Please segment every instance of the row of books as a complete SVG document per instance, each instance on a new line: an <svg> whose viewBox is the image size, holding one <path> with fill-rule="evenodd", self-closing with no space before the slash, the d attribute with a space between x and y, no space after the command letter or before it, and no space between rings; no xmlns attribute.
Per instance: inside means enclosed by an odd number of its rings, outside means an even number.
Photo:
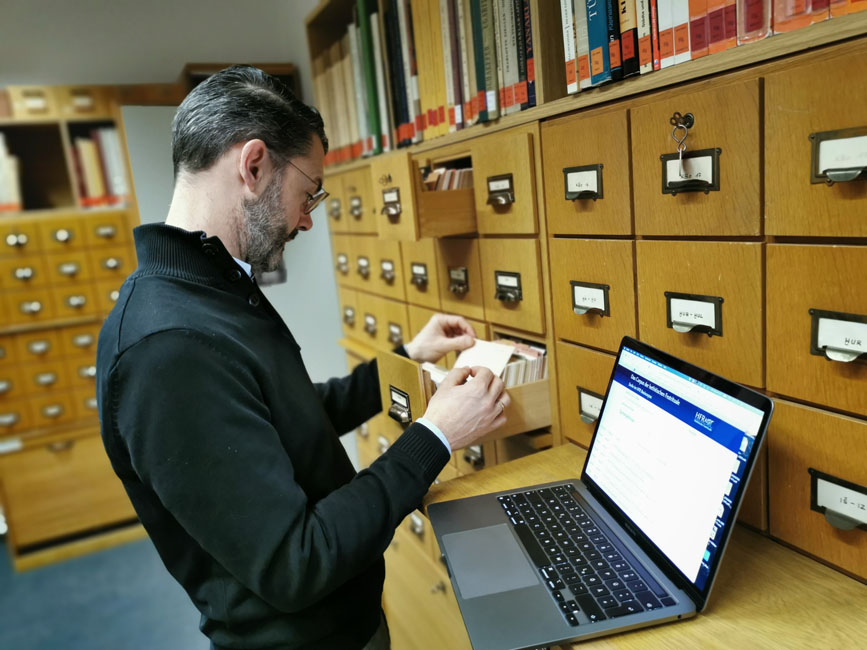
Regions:
<svg viewBox="0 0 867 650"><path fill-rule="evenodd" d="M544 347L506 339L495 339L495 342L503 344L514 344L513 354L501 376L506 388L538 381L547 378L547 355Z"/></svg>
<svg viewBox="0 0 867 650"><path fill-rule="evenodd" d="M343 36L313 60L314 87L332 147L325 161L326 165L375 154L427 140L537 105L530 0L381 0L355 0L352 20Z"/></svg>
<svg viewBox="0 0 867 650"><path fill-rule="evenodd" d="M608 82L639 74L644 74L767 37L775 33L789 32L834 17L867 9L867 0L560 0L567 88L569 94Z"/></svg>
<svg viewBox="0 0 867 650"><path fill-rule="evenodd" d="M473 347L461 353L456 362L455 367L485 366L502 379L506 388L539 381L547 378L548 371L546 349L542 346L528 342L506 338L497 338L492 341L477 340ZM430 362L424 362L421 367L427 372L434 387L438 387L449 371Z"/></svg>
<svg viewBox="0 0 867 650"><path fill-rule="evenodd" d="M0 131L0 212L16 212L22 209L20 169L19 159L15 156L11 155L7 146L4 134Z"/></svg>
<svg viewBox="0 0 867 650"><path fill-rule="evenodd" d="M427 191L435 191L464 189L473 187L473 173L471 168L458 169L446 168L435 168L425 175L423 181L423 188Z"/></svg>
<svg viewBox="0 0 867 650"><path fill-rule="evenodd" d="M126 205L129 198L130 190L126 167L116 127L102 127L90 130L89 137L77 136L72 139L72 149L79 200L82 208Z"/></svg>

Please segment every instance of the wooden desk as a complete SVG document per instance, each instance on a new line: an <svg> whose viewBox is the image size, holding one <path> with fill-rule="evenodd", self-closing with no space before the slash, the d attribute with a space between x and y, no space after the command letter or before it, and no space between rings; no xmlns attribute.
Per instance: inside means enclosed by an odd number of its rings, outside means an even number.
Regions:
<svg viewBox="0 0 867 650"><path fill-rule="evenodd" d="M582 643L573 648L616 648L620 650L636 648L737 648L741 650L792 648L867 648L867 586L739 525L734 532L706 611L690 620L653 627ZM579 476L586 452L574 445L564 445L434 486L425 499L425 504Z"/></svg>

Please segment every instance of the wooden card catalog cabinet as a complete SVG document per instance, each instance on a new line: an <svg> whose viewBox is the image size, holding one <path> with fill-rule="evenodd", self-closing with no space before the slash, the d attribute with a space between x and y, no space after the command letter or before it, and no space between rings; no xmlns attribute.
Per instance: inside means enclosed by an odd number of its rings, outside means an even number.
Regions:
<svg viewBox="0 0 867 650"><path fill-rule="evenodd" d="M437 263L437 242L432 239L425 239L417 242L401 242L401 252L403 260L403 279L407 301L411 303L437 310L441 309L440 292L441 275L438 270Z"/></svg>
<svg viewBox="0 0 867 650"><path fill-rule="evenodd" d="M538 334L544 333L545 329L542 295L539 241L535 239L484 239L480 241L483 277L485 314L487 319L494 323Z"/></svg>

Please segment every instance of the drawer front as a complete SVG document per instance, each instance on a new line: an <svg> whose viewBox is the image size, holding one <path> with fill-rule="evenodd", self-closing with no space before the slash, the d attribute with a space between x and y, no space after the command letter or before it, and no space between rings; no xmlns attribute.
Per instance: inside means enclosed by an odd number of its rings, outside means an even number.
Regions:
<svg viewBox="0 0 867 650"><path fill-rule="evenodd" d="M18 118L40 118L51 119L59 117L56 98L53 87L48 86L9 86L7 89L10 99L14 116Z"/></svg>
<svg viewBox="0 0 867 650"><path fill-rule="evenodd" d="M359 314L358 303L358 295L354 290L338 287L338 296L340 313L341 325L343 336L355 339L360 339L359 332L362 331L363 319Z"/></svg>
<svg viewBox="0 0 867 650"><path fill-rule="evenodd" d="M0 366L0 412L6 412L10 405L20 400L27 392L24 386L24 379L22 375L20 367L9 364ZM11 420L7 417L8 424L12 424Z"/></svg>
<svg viewBox="0 0 867 650"><path fill-rule="evenodd" d="M23 392L30 395L48 395L58 391L67 390L71 385L71 381L68 375L66 365L63 360L55 360L36 363L26 364L19 366Z"/></svg>
<svg viewBox="0 0 867 650"><path fill-rule="evenodd" d="M370 171L372 183L373 204L379 237L386 239L395 240L416 240L419 236L416 210L417 170L408 153L400 151L384 155L376 156L371 161Z"/></svg>
<svg viewBox="0 0 867 650"><path fill-rule="evenodd" d="M0 258L7 257L25 257L42 250L37 226L33 219L13 219L0 221Z"/></svg>
<svg viewBox="0 0 867 650"><path fill-rule="evenodd" d="M26 363L44 361L53 361L63 357L64 353L59 330L45 330L36 332L17 334L15 342L17 350L16 355L20 362Z"/></svg>
<svg viewBox="0 0 867 650"><path fill-rule="evenodd" d="M20 547L134 518L135 514L123 488L113 471L103 448L99 434L89 437L50 445L0 457L0 472L2 472L6 511L10 526L15 532L15 543Z"/></svg>
<svg viewBox="0 0 867 650"><path fill-rule="evenodd" d="M61 343L63 347L65 355L70 356L82 356L83 354L90 353L95 357L96 350L101 324L92 324L66 328L59 330Z"/></svg>
<svg viewBox="0 0 867 650"><path fill-rule="evenodd" d="M387 299L380 299L380 305L379 312L382 317L382 332L380 340L382 349L390 350L409 341L410 324L407 311L407 307L405 303Z"/></svg>
<svg viewBox="0 0 867 650"><path fill-rule="evenodd" d="M77 412L75 408L73 394L69 391L54 391L49 394L31 396L29 400L34 428L46 428L73 421L77 418Z"/></svg>
<svg viewBox="0 0 867 650"><path fill-rule="evenodd" d="M132 240L131 229L127 228L124 212L101 211L97 214L86 217L84 223L85 239L88 248L126 244Z"/></svg>
<svg viewBox="0 0 867 650"><path fill-rule="evenodd" d="M385 299L363 292L357 292L357 323L356 328L358 340L379 350L384 347L380 342L383 338L383 328L385 327L381 313L381 302Z"/></svg>
<svg viewBox="0 0 867 650"><path fill-rule="evenodd" d="M96 287L90 283L81 283L77 285L64 288L58 287L51 290L57 316L61 318L71 318L96 314L99 310Z"/></svg>
<svg viewBox="0 0 867 650"><path fill-rule="evenodd" d="M863 579L867 579L867 537L864 530L842 530L830 524L823 513L811 509L812 478L811 469L822 473L815 476L821 496L816 504L866 520L864 510L859 508L867 499L864 494L842 491L830 477L847 481L864 489L867 484L867 422L776 399L775 412L771 421L768 438L770 502L770 534ZM848 496L848 504L841 503L841 496Z"/></svg>
<svg viewBox="0 0 867 650"><path fill-rule="evenodd" d="M405 538L427 557L435 561L438 556L435 552L438 548L432 528L427 517L418 511L414 511L402 521L401 527L405 533Z"/></svg>
<svg viewBox="0 0 867 650"><path fill-rule="evenodd" d="M362 234L377 234L377 221L372 194L373 188L370 167L343 173L343 183L344 211L350 232Z"/></svg>
<svg viewBox="0 0 867 650"><path fill-rule="evenodd" d="M435 310L411 304L407 304L407 309L409 328L408 340L413 339L438 311Z"/></svg>
<svg viewBox="0 0 867 650"><path fill-rule="evenodd" d="M4 437L13 436L33 428L33 419L29 400L25 398L17 398L13 400L5 400L0 396L0 443Z"/></svg>
<svg viewBox="0 0 867 650"><path fill-rule="evenodd" d="M40 288L49 286L50 282L48 267L44 258L34 255L24 257L7 259L0 259L0 289L6 289L13 290L18 289L25 290L29 288Z"/></svg>
<svg viewBox="0 0 867 650"><path fill-rule="evenodd" d="M328 217L328 226L331 233L340 233L342 234L350 232L350 222L347 215L346 203L344 189L344 178L345 174L329 174L324 182L324 187L326 187L330 195L326 202L326 213Z"/></svg>
<svg viewBox="0 0 867 650"><path fill-rule="evenodd" d="M331 245L333 264L335 271L335 275L338 285L346 287L352 287L356 286L356 279L354 262L352 248L352 243L346 235L336 234L331 236Z"/></svg>
<svg viewBox="0 0 867 650"><path fill-rule="evenodd" d="M480 242L483 276L483 296L486 319L492 322L525 331L541 334L545 332L542 292L539 241L534 239L493 240L485 239Z"/></svg>
<svg viewBox="0 0 867 650"><path fill-rule="evenodd" d="M371 267L372 290L382 296L397 300L405 300L406 298L400 242L384 240L377 238L367 238L372 255L370 259Z"/></svg>
<svg viewBox="0 0 867 650"><path fill-rule="evenodd" d="M629 164L629 131L626 110L621 109L613 111L581 114L542 123L542 143L545 179L546 212L549 234L600 235L627 235L633 233Z"/></svg>
<svg viewBox="0 0 867 650"><path fill-rule="evenodd" d="M762 244L744 243L639 241L637 245L637 271L639 330L643 340L672 354L738 382L757 387L764 386L762 331L763 327L762 286ZM715 328L710 337L705 328ZM679 331L690 327L695 328L688 331Z"/></svg>
<svg viewBox="0 0 867 650"><path fill-rule="evenodd" d="M95 388L77 389L73 391L73 412L76 419L84 419L98 416L98 407Z"/></svg>
<svg viewBox="0 0 867 650"><path fill-rule="evenodd" d="M351 251L350 272L353 276L351 286L370 292L376 292L376 287L379 280L378 275L380 271L378 266L376 242L374 238L357 236L349 238L349 247Z"/></svg>
<svg viewBox="0 0 867 650"><path fill-rule="evenodd" d="M56 252L82 249L85 245L84 220L68 214L67 216L38 221L37 225L43 248L46 252Z"/></svg>
<svg viewBox="0 0 867 650"><path fill-rule="evenodd" d="M438 266L440 277L440 298L443 311L479 320L485 320L480 248L478 239L451 238L435 240Z"/></svg>
<svg viewBox="0 0 867 650"><path fill-rule="evenodd" d="M13 365L18 361L17 354L17 346L15 337L12 335L0 335L0 368L4 368Z"/></svg>
<svg viewBox="0 0 867 650"><path fill-rule="evenodd" d="M60 115L65 118L79 118L84 117L98 119L112 119L111 100L108 88L91 86L58 86L54 88Z"/></svg>
<svg viewBox="0 0 867 650"><path fill-rule="evenodd" d="M91 281L94 277L90 256L86 251L66 251L46 255L45 259L50 282L54 286L76 286L81 283Z"/></svg>
<svg viewBox="0 0 867 650"><path fill-rule="evenodd" d="M821 56L816 62L768 75L765 82L766 208L766 232L774 235L852 237L867 237L867 175L863 171L867 164L867 145L851 147L852 137L867 136L867 118L863 102L864 72L863 63L867 48L862 47L860 56ZM849 175L839 173L839 168L862 169L861 176L851 181L841 180ZM820 168L837 169L837 181L829 185L830 178ZM814 165L813 157L814 142L818 155ZM845 162L833 162L838 155Z"/></svg>
<svg viewBox="0 0 867 650"><path fill-rule="evenodd" d="M549 241L550 247L554 323L557 337L616 352L624 335L636 336L636 323L634 270L634 243L630 241L562 239L554 239Z"/></svg>
<svg viewBox="0 0 867 650"><path fill-rule="evenodd" d="M403 262L403 279L405 290L406 300L411 303L437 310L441 309L440 293L441 289L440 281L442 277L437 265L437 242L433 239L424 239L417 242L401 242L401 251Z"/></svg>
<svg viewBox="0 0 867 650"><path fill-rule="evenodd" d="M472 158L475 193L475 204L478 232L484 234L516 234L533 235L538 233L534 145L533 138L538 136L538 127L534 125L479 138L473 142Z"/></svg>
<svg viewBox="0 0 867 650"><path fill-rule="evenodd" d="M99 312L105 314L111 311L119 298L120 288L123 282L119 279L112 279L98 282L95 283L97 304L97 308Z"/></svg>
<svg viewBox="0 0 867 650"><path fill-rule="evenodd" d="M389 440L394 441L411 422L415 421L425 413L427 406L426 394L424 388L420 364L390 352L382 352L377 355L381 402L383 407L380 419L374 423L376 428L372 429L372 433L383 435Z"/></svg>
<svg viewBox="0 0 867 650"><path fill-rule="evenodd" d="M613 369L616 357L565 342L556 342L560 419L563 435L570 440L588 449L595 429L596 423Z"/></svg>
<svg viewBox="0 0 867 650"><path fill-rule="evenodd" d="M767 251L767 389L781 394L867 416L867 278L867 247L771 244ZM854 356L860 351L865 352L859 357Z"/></svg>
<svg viewBox="0 0 867 650"><path fill-rule="evenodd" d="M96 385L96 359L95 355L89 355L67 359L65 363L71 387L78 389L82 388L89 389L95 393Z"/></svg>
<svg viewBox="0 0 867 650"><path fill-rule="evenodd" d="M761 139L759 120L759 83L757 79L714 87L708 90L674 91L664 94L658 101L631 109L632 155L636 233L644 235L697 236L744 236L761 234L761 181L759 151ZM663 193L662 154L677 154L677 145L673 139L670 120L675 112L694 115L694 123L685 142L688 153L719 149L718 170L719 189L707 191L682 191L675 194ZM705 177L709 172L705 169L700 171ZM714 165L704 158L710 169Z"/></svg>
<svg viewBox="0 0 867 650"><path fill-rule="evenodd" d="M29 289L28 290L10 291L0 297L5 300L10 325L21 325L39 323L56 317L56 311L50 289Z"/></svg>
<svg viewBox="0 0 867 650"><path fill-rule="evenodd" d="M122 246L120 247L109 247L89 252L94 276L98 280L115 280L118 287L122 282L135 268L132 250L128 247Z"/></svg>

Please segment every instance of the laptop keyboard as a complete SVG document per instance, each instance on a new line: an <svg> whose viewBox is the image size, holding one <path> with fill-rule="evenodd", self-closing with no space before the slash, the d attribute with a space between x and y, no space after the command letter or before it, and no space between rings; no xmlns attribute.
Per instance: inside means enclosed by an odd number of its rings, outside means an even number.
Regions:
<svg viewBox="0 0 867 650"><path fill-rule="evenodd" d="M577 613L582 612L593 622L673 605L675 601L618 540L608 537L578 503L567 486L519 492L497 498L566 620L572 627L579 624Z"/></svg>

